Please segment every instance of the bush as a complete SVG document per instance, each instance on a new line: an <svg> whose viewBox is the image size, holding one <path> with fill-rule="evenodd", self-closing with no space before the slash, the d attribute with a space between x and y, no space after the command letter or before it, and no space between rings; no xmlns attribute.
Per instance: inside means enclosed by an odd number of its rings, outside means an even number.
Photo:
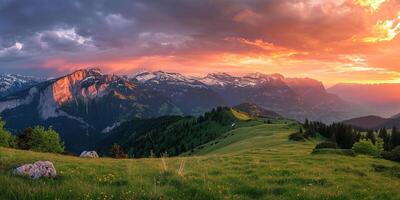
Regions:
<svg viewBox="0 0 400 200"><path fill-rule="evenodd" d="M305 135L303 133L297 132L295 133L293 133L289 135L289 140L298 141L305 141L306 139Z"/></svg>
<svg viewBox="0 0 400 200"><path fill-rule="evenodd" d="M315 149L327 149L325 148L332 149L337 149L338 147L336 143L334 142L328 141L324 141L326 142L322 142L316 145Z"/></svg>
<svg viewBox="0 0 400 200"><path fill-rule="evenodd" d="M351 149L331 149L325 148L327 149L314 149L312 153L313 154L332 154L348 156L354 156L352 157L356 156L356 153Z"/></svg>
<svg viewBox="0 0 400 200"><path fill-rule="evenodd" d="M127 153L126 155L122 147L119 145L115 143L114 143L111 148L111 157L116 158L126 158L128 157Z"/></svg>
<svg viewBox="0 0 400 200"><path fill-rule="evenodd" d="M58 133L52 129L51 128L46 130L44 127L38 126L34 128L35 129L29 128L25 129L17 138L17 147L21 149L28 150L30 150L44 152L61 153L64 152L64 145L61 141Z"/></svg>
<svg viewBox="0 0 400 200"><path fill-rule="evenodd" d="M1 120L0 121L0 146L7 147L15 147L15 137L10 133L6 130L4 128L5 122Z"/></svg>
<svg viewBox="0 0 400 200"><path fill-rule="evenodd" d="M400 162L400 146L398 146L395 148L390 152L384 152L382 153L382 157L388 160L396 161Z"/></svg>
<svg viewBox="0 0 400 200"><path fill-rule="evenodd" d="M354 151L355 152L359 154L362 154L374 156L378 156L380 152L379 151L377 147L369 140L360 140L360 141L355 143L352 148Z"/></svg>

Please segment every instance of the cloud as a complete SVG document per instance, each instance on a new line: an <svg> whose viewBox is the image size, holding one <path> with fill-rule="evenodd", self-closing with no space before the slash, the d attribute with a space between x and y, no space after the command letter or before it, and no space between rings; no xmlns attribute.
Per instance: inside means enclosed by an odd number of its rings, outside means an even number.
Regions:
<svg viewBox="0 0 400 200"><path fill-rule="evenodd" d="M400 32L400 13L399 11L397 18L390 20L379 20L376 24L373 29L373 32L374 36L365 37L362 41L369 43L373 43L385 41L390 41L394 39Z"/></svg>
<svg viewBox="0 0 400 200"><path fill-rule="evenodd" d="M381 5L387 1L388 0L354 0L354 3L361 6L369 8L373 11L375 11L379 9Z"/></svg>
<svg viewBox="0 0 400 200"><path fill-rule="evenodd" d="M210 71L233 71L238 73L251 71L278 72L290 75L305 75L320 78L327 82L342 81L344 77L362 81L371 76L357 75L368 73L383 77L381 70L361 70L365 69L381 69L388 72L399 72L400 60L396 56L399 51L399 18L400 2L396 0L288 0L248 1L233 0L203 1L186 0L176 1L154 0L123 0L115 2L105 0L67 1L41 0L40 2L0 1L0 71L29 69L33 72L41 69L53 76L68 72L77 68L92 65L102 66L108 72L132 73L141 68L172 70L193 74L206 73ZM337 69L349 68L349 70L340 70L353 76L343 76ZM386 77L391 80L396 76L387 72Z"/></svg>

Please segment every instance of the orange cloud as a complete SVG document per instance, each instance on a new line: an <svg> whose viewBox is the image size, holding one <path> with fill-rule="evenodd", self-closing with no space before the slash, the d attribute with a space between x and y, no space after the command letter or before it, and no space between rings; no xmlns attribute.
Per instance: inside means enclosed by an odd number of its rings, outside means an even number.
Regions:
<svg viewBox="0 0 400 200"><path fill-rule="evenodd" d="M374 11L378 10L381 5L387 1L388 0L354 0L353 2L357 5L364 6L362 7L367 7Z"/></svg>
<svg viewBox="0 0 400 200"><path fill-rule="evenodd" d="M379 20L373 28L373 32L374 36L365 37L363 40L364 42L373 43L385 41L390 41L394 39L400 32L400 13L399 11L397 18L390 20Z"/></svg>

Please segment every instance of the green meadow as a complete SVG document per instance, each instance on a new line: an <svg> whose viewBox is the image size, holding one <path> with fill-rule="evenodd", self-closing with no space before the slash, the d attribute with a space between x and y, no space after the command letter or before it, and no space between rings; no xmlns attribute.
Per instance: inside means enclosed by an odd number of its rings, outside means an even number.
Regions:
<svg viewBox="0 0 400 200"><path fill-rule="evenodd" d="M319 141L315 140L303 142L288 141L288 135L299 130L299 123L287 120L273 120L271 124L259 122L251 122L252 126L237 128L224 134L215 140L199 147L178 157L167 158L121 159L102 158L98 159L90 159L54 154L0 148L0 199L100 199L206 199L300 199L335 199L339 200L354 199L400 199L400 164L382 159L359 155L354 157L330 153L312 154L313 149ZM19 165L34 162L38 160L48 160L53 162L58 172L58 177L50 179L31 180L25 177L17 177L12 174L12 170Z"/></svg>

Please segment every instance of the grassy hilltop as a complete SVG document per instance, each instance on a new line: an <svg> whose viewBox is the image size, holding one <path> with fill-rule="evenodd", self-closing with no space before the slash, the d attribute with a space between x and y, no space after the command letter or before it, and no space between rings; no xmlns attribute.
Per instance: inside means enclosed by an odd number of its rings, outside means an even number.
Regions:
<svg viewBox="0 0 400 200"><path fill-rule="evenodd" d="M385 169L393 167L399 168L400 164L386 160L363 156L352 157L328 154L310 154L318 141L295 142L287 140L289 134L298 131L299 125L295 122L287 120L272 120L271 125L255 120L250 120L251 126L237 128L221 135L216 139L178 157L169 158L117 159L104 158L98 159L86 159L61 155L0 148L0 199L208 199L366 199L400 199L400 175L391 171L374 169L374 165L379 164ZM31 180L27 178L16 177L11 174L11 170L20 164L33 162L39 160L49 160L53 162L58 171L58 177L54 179Z"/></svg>

